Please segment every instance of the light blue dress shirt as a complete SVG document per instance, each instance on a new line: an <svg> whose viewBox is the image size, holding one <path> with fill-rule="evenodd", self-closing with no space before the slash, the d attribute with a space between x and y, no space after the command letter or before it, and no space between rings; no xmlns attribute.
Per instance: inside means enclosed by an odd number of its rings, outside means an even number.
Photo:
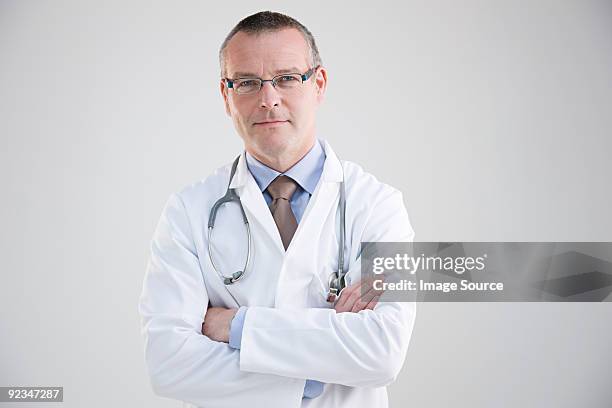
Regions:
<svg viewBox="0 0 612 408"><path fill-rule="evenodd" d="M281 174L288 176L296 182L298 186L290 201L291 207L298 223L300 222L309 200L314 191L322 173L326 156L319 140L317 140L312 148L303 158L287 171L282 173L268 167L264 164L260 162L247 152L246 155L247 166L263 194L268 206L272 203L272 197L266 190L270 183Z"/></svg>
<svg viewBox="0 0 612 408"><path fill-rule="evenodd" d="M263 194L268 206L272 202L272 198L266 190L270 183L277 177L282 174L291 178L299 185L289 202L298 223L301 221L303 214L321 176L326 156L320 141L318 139L309 152L297 163L283 174L264 165L247 152L246 156L247 166ZM229 346L235 349L240 349L244 322L247 311L247 306L241 306L231 322L229 340ZM323 392L324 384L315 380L306 380L303 398L315 398Z"/></svg>

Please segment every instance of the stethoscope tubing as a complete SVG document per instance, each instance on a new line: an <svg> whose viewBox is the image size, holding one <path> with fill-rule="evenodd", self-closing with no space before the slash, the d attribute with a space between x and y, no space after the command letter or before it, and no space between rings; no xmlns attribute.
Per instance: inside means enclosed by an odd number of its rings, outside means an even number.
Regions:
<svg viewBox="0 0 612 408"><path fill-rule="evenodd" d="M251 258L252 239L249 222L240 199L234 188L230 188L232 179L235 174L240 157L239 155L234 161L231 168L229 180L225 195L216 201L213 205L209 214L208 227L208 249L209 259L213 268L223 282L228 292L236 304L240 307L239 303L228 287L246 276ZM212 254L212 245L216 218L218 209L223 205L232 202L237 202L247 231L247 255L243 270L232 273L232 276L225 276L218 268L214 261ZM345 228L345 218L346 204L344 174L343 179L340 184L340 197L339 201L340 217L340 230L338 264L338 271L331 274L329 281L330 290L327 298L328 302L334 303L346 285L344 267L345 237L346 233Z"/></svg>

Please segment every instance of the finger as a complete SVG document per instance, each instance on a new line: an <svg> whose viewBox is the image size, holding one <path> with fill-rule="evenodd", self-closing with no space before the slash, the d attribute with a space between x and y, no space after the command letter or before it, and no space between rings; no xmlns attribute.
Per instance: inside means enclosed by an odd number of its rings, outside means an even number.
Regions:
<svg viewBox="0 0 612 408"><path fill-rule="evenodd" d="M349 312L351 312L355 310L359 310L360 306L359 301L360 303L361 293L361 285L353 291L351 293L347 299L347 303L345 304L344 309Z"/></svg>
<svg viewBox="0 0 612 408"><path fill-rule="evenodd" d="M381 296L376 296L367 304L368 305L364 308L367 309L373 310L376 305L377 304L380 297Z"/></svg>
<svg viewBox="0 0 612 408"><path fill-rule="evenodd" d="M357 312L366 308L366 307L372 299L380 295L374 290L370 290L360 295L358 302L356 302L353 306L352 310L353 312ZM364 289L366 288L362 288L362 290Z"/></svg>
<svg viewBox="0 0 612 408"><path fill-rule="evenodd" d="M343 292L342 297L344 298L342 303L336 306L335 308L337 312L350 312L354 304L358 299L360 291L358 290L359 286L355 288L351 288L353 289L349 292Z"/></svg>
<svg viewBox="0 0 612 408"><path fill-rule="evenodd" d="M343 296L347 296L355 290L360 286L360 281L359 281L347 286L346 286L341 290L341 294L340 298L341 300Z"/></svg>
<svg viewBox="0 0 612 408"><path fill-rule="evenodd" d="M353 305L350 312L358 312L367 308L368 308L368 305L372 308L376 305L378 300L384 291L375 289L373 284L374 280L373 278L368 278L362 281L360 295L357 301ZM361 292L366 291L363 293Z"/></svg>
<svg viewBox="0 0 612 408"><path fill-rule="evenodd" d="M376 294L371 291L367 291L364 293L365 290L367 290L367 283L364 282L357 291L354 292L352 298L352 304L350 307L350 311L354 313L358 312L364 309L369 302ZM344 307L348 308L348 304Z"/></svg>
<svg viewBox="0 0 612 408"><path fill-rule="evenodd" d="M352 314L353 313L357 313L362 310L364 309L367 304L367 302L363 302L362 300L357 300L353 305L351 309Z"/></svg>
<svg viewBox="0 0 612 408"><path fill-rule="evenodd" d="M360 287L361 282L360 281L348 286L343 289L337 302L335 308L338 307L336 308L346 309L347 303L352 293Z"/></svg>
<svg viewBox="0 0 612 408"><path fill-rule="evenodd" d="M343 292L343 296L340 298L343 300L342 303L338 302L334 307L335 311L339 313L346 312L350 311L354 303L349 293L344 294Z"/></svg>

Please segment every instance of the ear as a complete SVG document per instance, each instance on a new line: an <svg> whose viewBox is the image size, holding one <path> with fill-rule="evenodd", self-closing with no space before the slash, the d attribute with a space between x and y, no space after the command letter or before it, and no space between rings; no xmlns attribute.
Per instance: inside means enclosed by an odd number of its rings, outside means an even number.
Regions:
<svg viewBox="0 0 612 408"><path fill-rule="evenodd" d="M327 73L325 67L320 67L317 71L315 78L315 85L317 89L317 101L320 105L324 99L325 92L327 87Z"/></svg>
<svg viewBox="0 0 612 408"><path fill-rule="evenodd" d="M223 80L221 78L220 83L220 89L224 102L226 113L227 115L231 117L231 112L228 99L229 97L228 93L228 89Z"/></svg>

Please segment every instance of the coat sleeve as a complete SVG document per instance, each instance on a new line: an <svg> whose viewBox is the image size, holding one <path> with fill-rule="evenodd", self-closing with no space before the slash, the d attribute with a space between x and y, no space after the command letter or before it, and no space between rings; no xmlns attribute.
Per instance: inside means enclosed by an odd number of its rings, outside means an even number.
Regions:
<svg viewBox="0 0 612 408"><path fill-rule="evenodd" d="M231 349L227 344L210 340L201 333L202 322L209 302L184 205L179 195L172 195L166 205L153 237L150 258L146 272L139 304L145 347L145 360L152 387L155 393L161 396L184 401L200 406L217 407L273 406L278 407L299 406L304 386L304 380L282 377L270 374L244 372L239 369L239 351Z"/></svg>
<svg viewBox="0 0 612 408"><path fill-rule="evenodd" d="M262 373L297 378L308 378L324 382L353 386L384 386L394 381L403 365L416 316L416 302L380 302L371 310L363 310L357 313L336 313L334 309L279 309L260 307L250 307L246 315L241 346L240 367L243 371ZM410 242L414 236L400 191L394 190L375 205L366 225L361 241L378 242ZM359 269L360 261L359 257L353 266Z"/></svg>

